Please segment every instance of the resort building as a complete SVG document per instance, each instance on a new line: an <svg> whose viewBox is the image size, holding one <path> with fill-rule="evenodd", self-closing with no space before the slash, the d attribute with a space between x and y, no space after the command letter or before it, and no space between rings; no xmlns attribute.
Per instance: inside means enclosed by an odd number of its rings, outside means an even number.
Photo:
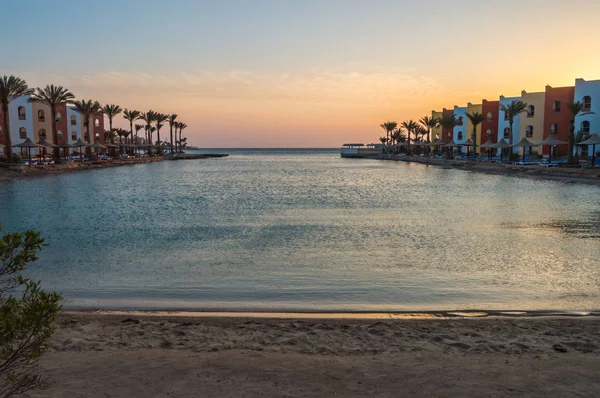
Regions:
<svg viewBox="0 0 600 398"><path fill-rule="evenodd" d="M9 104L9 125L12 144L14 145L24 141L25 139L30 138L32 141L35 140L34 133L34 125L33 104L29 101L30 95L14 98ZM19 153L20 149L14 147L12 152Z"/></svg>
<svg viewBox="0 0 600 398"><path fill-rule="evenodd" d="M482 109L481 113L483 114L485 118L481 125L481 140L484 143L490 139L491 139L494 144L498 141L498 125L499 105L499 101L488 101L484 99L482 102ZM480 149L480 153L487 153L487 149Z"/></svg>
<svg viewBox="0 0 600 398"><path fill-rule="evenodd" d="M544 121L543 134L543 139L548 138L552 134L556 134L557 138L562 141L568 142L568 134L570 125L571 115L567 108L567 104L573 101L575 86L563 87L559 87L555 88L547 85L545 91ZM557 146L554 151L558 156L567 154L567 146ZM544 155L550 155L550 147L546 146L542 148Z"/></svg>
<svg viewBox="0 0 600 398"><path fill-rule="evenodd" d="M454 135L453 129L446 128L441 126L442 134L441 140L445 143L449 143L453 138L453 133ZM443 108L442 115L443 116L450 116L454 114L454 110L453 109L449 109Z"/></svg>
<svg viewBox="0 0 600 398"><path fill-rule="evenodd" d="M600 135L600 80L588 81L581 79L576 79L574 93L574 102L580 101L583 105L582 111L575 119L575 131L576 137L579 132L590 134L596 133ZM584 155L587 155L587 148L581 148Z"/></svg>
<svg viewBox="0 0 600 398"><path fill-rule="evenodd" d="M456 125L453 131L453 138L454 142L458 144L465 143L468 137L466 131L467 123L467 119L466 115L467 111L467 107L462 107L454 106L454 114L456 118ZM462 147L463 152L466 152L466 147Z"/></svg>
<svg viewBox="0 0 600 398"><path fill-rule="evenodd" d="M469 102L467 105L467 113L471 115L478 113L482 114L482 104L473 104ZM467 116L466 121L466 139L472 139L473 125L469 118ZM481 139L481 123L476 127L475 142L478 148L480 144L486 141ZM472 153L473 147L468 150Z"/></svg>
<svg viewBox="0 0 600 398"><path fill-rule="evenodd" d="M431 129L431 133L430 140L433 141L436 139L442 139L442 129L439 123L435 127ZM432 110L432 111L431 115L432 119L437 120L441 119L442 115L442 112L440 112Z"/></svg>
<svg viewBox="0 0 600 398"><path fill-rule="evenodd" d="M507 114L502 110L502 106L508 106L514 101L521 100L521 97L505 97L501 94L499 101L500 109L499 107L498 130L499 139L504 139L507 143L512 144L519 142L520 138L520 123L521 115L517 115L513 120L512 133L512 138L511 135L510 126L510 122Z"/></svg>
<svg viewBox="0 0 600 398"><path fill-rule="evenodd" d="M525 91L522 91L521 100L527 104L526 112L521 115L519 128L520 132L520 136L516 142L520 141L523 137L535 143L538 143L544 140L544 126L545 104L545 92L529 93ZM541 147L532 149L535 151L541 151Z"/></svg>

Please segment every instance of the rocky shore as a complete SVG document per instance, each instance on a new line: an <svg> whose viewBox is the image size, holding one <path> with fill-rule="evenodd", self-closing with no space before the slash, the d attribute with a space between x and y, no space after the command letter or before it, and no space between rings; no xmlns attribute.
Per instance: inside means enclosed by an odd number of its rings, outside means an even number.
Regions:
<svg viewBox="0 0 600 398"><path fill-rule="evenodd" d="M25 164L17 165L8 165L0 163L0 182L7 181L17 178L37 177L47 175L61 174L61 173L81 171L92 169L99 169L123 166L157 162L168 160L184 160L205 159L217 157L225 157L229 155L195 154L184 154L186 153L172 156L139 157L127 159L120 159L100 160L84 162L69 162L61 164L47 165L30 165Z"/></svg>
<svg viewBox="0 0 600 398"><path fill-rule="evenodd" d="M461 160L437 159L433 158L409 156L394 158L385 158L382 160L389 160L416 163L451 169L455 169L499 175L508 175L529 178L559 181L567 183L577 183L595 185L600 185L600 168L592 168L544 167L537 165L526 165L526 166L501 163L482 162Z"/></svg>

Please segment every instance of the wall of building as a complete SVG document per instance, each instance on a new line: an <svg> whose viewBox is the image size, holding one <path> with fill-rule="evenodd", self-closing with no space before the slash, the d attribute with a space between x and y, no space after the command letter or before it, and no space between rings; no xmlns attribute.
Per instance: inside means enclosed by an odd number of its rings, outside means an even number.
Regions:
<svg viewBox="0 0 600 398"><path fill-rule="evenodd" d="M482 113L485 118L481 125L481 129L483 137L481 139L484 143L490 138L494 144L498 141L498 133L499 101L488 101L484 99L482 102ZM480 149L480 153L487 153L487 149Z"/></svg>
<svg viewBox="0 0 600 398"><path fill-rule="evenodd" d="M6 138L4 129L4 125L3 112L1 106L0 108L0 144L4 145L5 147L6 143ZM0 154L4 154L5 155L8 153L6 148L1 148L0 146Z"/></svg>
<svg viewBox="0 0 600 398"><path fill-rule="evenodd" d="M431 136L430 140L433 141L437 138L437 139L441 139L442 131L441 126L437 125L439 126L432 128L431 132ZM440 111L432 111L431 115L432 119L434 119L438 120L442 118L442 112Z"/></svg>
<svg viewBox="0 0 600 398"><path fill-rule="evenodd" d="M576 79L574 94L574 101L579 101L584 102L584 97L589 96L591 99L591 107L585 110L575 118L575 134L582 130L584 121L589 123L589 134L600 134L600 80L588 81L581 79Z"/></svg>
<svg viewBox="0 0 600 398"><path fill-rule="evenodd" d="M482 104L477 104L467 103L467 113L471 114L478 113L482 114ZM478 148L482 144L481 135L481 123L476 128L475 142ZM473 125L467 117L466 134L468 139L472 139ZM474 150L470 147L470 151Z"/></svg>
<svg viewBox="0 0 600 398"><path fill-rule="evenodd" d="M543 136L544 139L548 138L555 128L558 139L563 141L568 142L568 133L571 119L571 115L567 108L567 104L573 101L575 88L574 86L566 87L559 87L555 88L550 86L546 86L545 93L544 119ZM567 155L568 146L556 146L555 152L557 156ZM542 149L544 155L549 155L551 148L547 146Z"/></svg>
<svg viewBox="0 0 600 398"><path fill-rule="evenodd" d="M502 111L502 105L508 106L514 101L521 100L521 97L508 97L500 96L499 103L500 103L499 114L499 118L498 131L499 139L503 139L510 144L517 143L520 139L520 123L521 115L516 116L513 121L512 136L509 134L510 130L510 122L505 116L505 112ZM517 152L516 148L513 152ZM497 151L500 153L500 150Z"/></svg>
<svg viewBox="0 0 600 398"><path fill-rule="evenodd" d="M454 113L457 121L457 125L453 128L453 138L454 142L458 144L463 143L467 140L468 136L467 131L467 119L466 115L467 111L467 107L462 107L454 106ZM466 153L466 147L462 147L462 151Z"/></svg>
<svg viewBox="0 0 600 398"><path fill-rule="evenodd" d="M9 104L9 109L10 131L13 146L24 141L24 139L20 137L20 128L26 128L26 137L34 141L34 118L32 105L29 101L30 96L22 96L12 100ZM23 106L25 110L25 120L19 120L18 108ZM21 153L21 148L12 148L14 153Z"/></svg>
<svg viewBox="0 0 600 398"><path fill-rule="evenodd" d="M520 135L519 140L526 138L530 141L538 143L544 140L544 126L545 104L545 92L529 93L525 91L522 91L521 100L528 104L528 111L522 114L520 118ZM532 149L541 154L541 147L536 147ZM528 136L527 131L533 133Z"/></svg>
<svg viewBox="0 0 600 398"><path fill-rule="evenodd" d="M71 144L75 143L79 139L83 139L83 133L82 119L80 114L76 111L74 107L67 107L66 111L67 129L68 132L67 137L69 143ZM73 118L75 124L72 123Z"/></svg>
<svg viewBox="0 0 600 398"><path fill-rule="evenodd" d="M442 133L442 137L441 138L444 143L448 143L449 142L453 139L453 129L441 128ZM449 116L454 114L454 110L453 109L449 109L443 108L442 113L443 116Z"/></svg>
<svg viewBox="0 0 600 398"><path fill-rule="evenodd" d="M98 113L94 115L92 123L90 125L91 130L93 127L94 136L92 137L93 141L95 139L99 140L100 143L103 144L105 143L104 132L105 131L104 126L104 116L102 113Z"/></svg>

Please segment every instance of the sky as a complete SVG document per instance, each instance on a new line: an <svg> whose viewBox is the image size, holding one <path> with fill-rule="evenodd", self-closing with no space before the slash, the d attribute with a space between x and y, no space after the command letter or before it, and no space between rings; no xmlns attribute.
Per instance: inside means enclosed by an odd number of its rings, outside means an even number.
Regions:
<svg viewBox="0 0 600 398"><path fill-rule="evenodd" d="M388 120L401 121L429 116L433 110L497 99L500 95L517 96L523 90L530 92L544 91L546 84L555 87L573 85L576 77L600 80L600 0L454 0L219 0L160 0L46 1L8 1L2 5L3 27L0 37L0 74L13 74L25 79L31 87L60 84L72 91L77 98L117 104L124 108L174 113L189 126L184 132L190 144L208 148L243 147L338 147L345 142L374 142L384 133L378 125ZM118 115L115 126L129 127Z"/></svg>

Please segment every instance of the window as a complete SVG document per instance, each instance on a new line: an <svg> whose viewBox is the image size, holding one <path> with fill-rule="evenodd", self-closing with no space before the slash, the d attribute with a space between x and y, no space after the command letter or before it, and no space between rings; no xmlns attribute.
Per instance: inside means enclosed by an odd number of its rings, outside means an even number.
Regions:
<svg viewBox="0 0 600 398"><path fill-rule="evenodd" d="M61 130L58 130L57 133L57 138L60 138L58 139L62 138L63 134Z"/></svg>
<svg viewBox="0 0 600 398"><path fill-rule="evenodd" d="M39 130L39 138L42 139L46 139L47 135L46 134L45 128L44 130L43 128Z"/></svg>
<svg viewBox="0 0 600 398"><path fill-rule="evenodd" d="M40 122L44 122L45 120L45 114L43 110L38 110L38 119Z"/></svg>
<svg viewBox="0 0 600 398"><path fill-rule="evenodd" d="M24 107L23 106L19 106L18 109L18 116L19 120L26 120L26 112Z"/></svg>
<svg viewBox="0 0 600 398"><path fill-rule="evenodd" d="M507 126L504 130L504 138L510 138L510 128L508 127Z"/></svg>
<svg viewBox="0 0 600 398"><path fill-rule="evenodd" d="M554 101L553 106L553 111L556 112L560 112L561 110L561 102L559 101Z"/></svg>
<svg viewBox="0 0 600 398"><path fill-rule="evenodd" d="M551 127L551 133L554 134L558 133L558 124L552 124Z"/></svg>
<svg viewBox="0 0 600 398"><path fill-rule="evenodd" d="M533 105L529 105L527 108L527 117L533 117L535 113L535 107Z"/></svg>
<svg viewBox="0 0 600 398"><path fill-rule="evenodd" d="M71 140L76 141L77 141L77 132L73 131L72 130L71 136Z"/></svg>
<svg viewBox="0 0 600 398"><path fill-rule="evenodd" d="M72 126L76 126L77 124L77 119L75 115L71 115L70 121L71 119L71 124Z"/></svg>
<svg viewBox="0 0 600 398"><path fill-rule="evenodd" d="M99 119L97 118L96 118L94 123L95 125L95 127L99 127L100 125Z"/></svg>
<svg viewBox="0 0 600 398"><path fill-rule="evenodd" d="M509 120L509 116L507 112L504 112L504 120L507 121Z"/></svg>
<svg viewBox="0 0 600 398"><path fill-rule="evenodd" d="M457 126L463 126L463 118L461 115L459 118L458 116L457 122Z"/></svg>
<svg viewBox="0 0 600 398"><path fill-rule="evenodd" d="M462 140L463 138L463 133L464 132L460 131L458 133L458 140Z"/></svg>
<svg viewBox="0 0 600 398"><path fill-rule="evenodd" d="M0 125L0 138L2 135L2 128Z"/></svg>
<svg viewBox="0 0 600 398"><path fill-rule="evenodd" d="M583 121L581 124L581 132L586 133L590 133L590 122L588 121Z"/></svg>
<svg viewBox="0 0 600 398"><path fill-rule="evenodd" d="M488 112L487 115L487 120L489 121L493 120L493 116L492 112Z"/></svg>
<svg viewBox="0 0 600 398"><path fill-rule="evenodd" d="M531 138L533 135L533 127L532 125L528 125L526 128L526 136L527 138Z"/></svg>
<svg viewBox="0 0 600 398"><path fill-rule="evenodd" d="M55 121L58 122L62 119L62 117L60 113L58 111L55 116Z"/></svg>
<svg viewBox="0 0 600 398"><path fill-rule="evenodd" d="M19 130L19 135L21 139L26 139L27 137L27 132L25 127L21 127Z"/></svg>
<svg viewBox="0 0 600 398"><path fill-rule="evenodd" d="M490 137L494 134L493 133L492 129L487 129L486 134L489 138Z"/></svg>
<svg viewBox="0 0 600 398"><path fill-rule="evenodd" d="M583 111L585 112L589 112L591 109L591 97L589 96L584 96L583 99Z"/></svg>

